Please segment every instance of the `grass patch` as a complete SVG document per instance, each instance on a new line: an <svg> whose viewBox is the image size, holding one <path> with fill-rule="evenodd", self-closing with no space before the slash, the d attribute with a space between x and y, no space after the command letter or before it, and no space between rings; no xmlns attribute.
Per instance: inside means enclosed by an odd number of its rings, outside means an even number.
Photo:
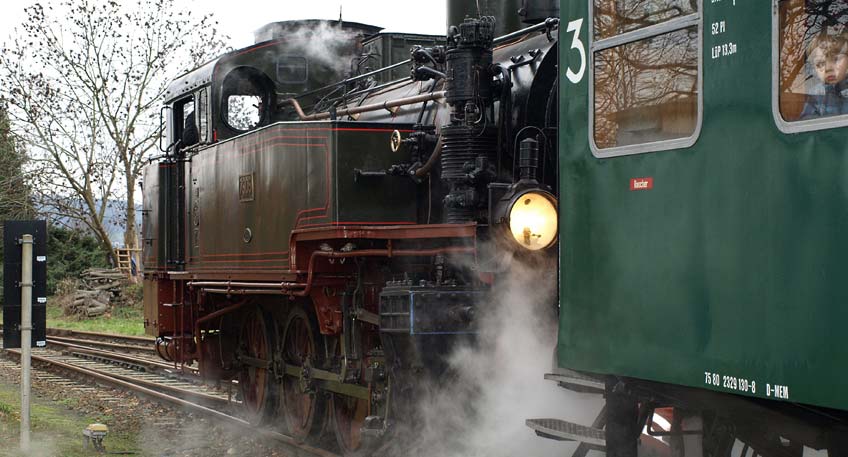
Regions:
<svg viewBox="0 0 848 457"><path fill-rule="evenodd" d="M111 313L90 319L78 320L72 317L64 316L61 307L57 304L52 305L48 299L47 310L47 326L51 328L60 328L81 331L109 333L124 335L139 336L144 336L143 317L143 310L141 306L113 306Z"/></svg>
<svg viewBox="0 0 848 457"><path fill-rule="evenodd" d="M98 317L85 320L78 320L72 317L64 316L61 306L48 299L47 308L47 327L83 331L109 333L133 336L144 336L143 318L143 309L142 304L113 306L111 313ZM2 306L0 306L0 322L2 322L3 315Z"/></svg>
<svg viewBox="0 0 848 457"><path fill-rule="evenodd" d="M93 451L84 451L82 431L88 424L104 420L108 417L86 417L79 415L59 404L33 397L31 413L33 456L85 457L93 455ZM16 387L0 384L0 443L4 443L0 449L0 455L14 457L22 455L17 451L19 447L20 419L20 394ZM139 440L137 436L112 429L104 442L108 451L137 451Z"/></svg>

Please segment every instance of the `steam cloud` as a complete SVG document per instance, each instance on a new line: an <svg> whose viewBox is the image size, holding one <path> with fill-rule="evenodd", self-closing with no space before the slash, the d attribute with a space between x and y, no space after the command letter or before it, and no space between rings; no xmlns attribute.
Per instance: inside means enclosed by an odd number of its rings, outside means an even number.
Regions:
<svg viewBox="0 0 848 457"><path fill-rule="evenodd" d="M292 51L300 53L310 59L310 61L332 69L340 76L350 69L351 60L356 56L355 44L357 39L357 33L350 30L345 30L334 23L326 22L307 25L291 30L280 28L274 31L273 35L283 37L292 47Z"/></svg>
<svg viewBox="0 0 848 457"><path fill-rule="evenodd" d="M550 373L557 329L555 277L556 264L530 269L513 263L505 282L496 287L493 294L495 301L478 304L477 312L481 326L476 344L457 348L451 356L451 364L456 378L432 390L419 408L424 411L423 427L407 432L396 450L388 455L467 457L506 457L527 456L540 457L570 455L577 443L559 442L538 437L524 424L527 418L553 417L589 425L604 404L600 397L568 391L543 378L544 373Z"/></svg>
<svg viewBox="0 0 848 457"><path fill-rule="evenodd" d="M571 442L560 442L538 437L524 424L527 418L553 417L589 425L603 406L603 399L599 396L568 391L543 378L551 369L557 330L555 264L531 268L519 265L515 262L491 295L495 300L477 304L477 313L480 329L474 344L457 347L449 357L453 375L437 385L425 386L425 397L418 404L417 410L422 415L411 429L402 429L391 436L391 443L374 453L372 457L549 457L571 455L578 444ZM149 441L148 450L165 448L177 454L204 455L208 450L208 426L198 424L197 429L185 428L176 434L179 438L168 446L159 438ZM254 455L250 447L233 446L240 455ZM235 437L242 432L234 430L228 433ZM594 451L589 456L603 455Z"/></svg>

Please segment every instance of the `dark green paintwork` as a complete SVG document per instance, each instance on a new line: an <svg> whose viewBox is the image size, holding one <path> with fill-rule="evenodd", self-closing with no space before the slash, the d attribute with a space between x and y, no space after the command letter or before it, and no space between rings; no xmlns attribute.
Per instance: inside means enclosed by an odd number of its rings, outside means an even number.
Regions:
<svg viewBox="0 0 848 457"><path fill-rule="evenodd" d="M390 151L390 137L394 129L405 131L411 126L405 124L330 121L318 122L278 123L203 149L191 158L187 179L190 243L186 269L201 275L205 272L277 273L289 270L289 241L292 230L341 225L415 223L417 214L415 194L417 185L409 178L394 176L355 180L354 170L381 171L408 158L407 153ZM249 199L239 191L241 178L252 176L253 190ZM244 238L248 228L252 236Z"/></svg>
<svg viewBox="0 0 848 457"><path fill-rule="evenodd" d="M153 162L144 167L143 173L142 236L142 263L145 271L163 271L167 269L166 262L167 258L166 247L167 232L164 228L168 225L165 219L167 204L165 187L172 164Z"/></svg>
<svg viewBox="0 0 848 457"><path fill-rule="evenodd" d="M772 116L772 4L766 1L704 1L703 125L698 142L691 148L596 160L589 149L587 123L589 70L578 85L564 78L565 69L579 67L579 52L569 49L574 34L566 32L568 22L583 18L580 39L588 45L588 1L562 1L560 154L561 160L561 320L558 349L559 366L601 373L608 373L705 388L705 371L756 381L758 397L766 398L766 383L789 386L789 401L848 409L848 346L843 335L848 316L848 201L848 152L845 128L798 134L781 134ZM712 61L710 46L731 41L738 45L738 54ZM630 192L630 178L654 177L653 190ZM727 33L714 37L709 35L710 23L726 19Z"/></svg>

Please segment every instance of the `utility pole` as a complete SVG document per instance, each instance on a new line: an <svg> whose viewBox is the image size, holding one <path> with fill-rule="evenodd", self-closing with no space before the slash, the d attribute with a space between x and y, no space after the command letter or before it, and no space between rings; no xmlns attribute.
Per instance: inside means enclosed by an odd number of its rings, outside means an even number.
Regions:
<svg viewBox="0 0 848 457"><path fill-rule="evenodd" d="M24 454L28 453L30 449L30 411L31 375L32 315L32 291L33 283L32 279L33 265L33 238L32 234L24 234L21 239L22 249L21 309L21 405L20 447Z"/></svg>

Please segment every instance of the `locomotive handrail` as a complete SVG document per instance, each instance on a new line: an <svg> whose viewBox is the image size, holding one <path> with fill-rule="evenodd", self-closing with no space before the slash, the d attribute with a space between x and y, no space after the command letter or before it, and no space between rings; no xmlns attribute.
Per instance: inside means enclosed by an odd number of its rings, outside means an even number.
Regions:
<svg viewBox="0 0 848 457"><path fill-rule="evenodd" d="M191 287L201 287L205 292L242 295L246 294L248 289L253 293L260 290L267 294L279 294L297 296L308 296L311 292L314 280L314 267L315 261L318 257L339 258L368 257L390 257L429 256L441 254L472 254L477 250L473 247L444 247L429 249L370 249L347 252L333 252L317 251L312 253L308 265L306 282L302 283L285 282L273 283L221 281L192 281L187 284ZM208 320L238 309L238 304L232 307L223 309L203 318L204 322ZM240 288L245 290L233 289L232 287ZM213 287L216 289L210 289L206 287ZM291 290L297 288L303 290Z"/></svg>
<svg viewBox="0 0 848 457"><path fill-rule="evenodd" d="M376 103L349 108L339 109L334 113L338 116L344 116L351 115L383 109L389 110L393 108L418 103L443 99L447 91L438 91L435 92ZM308 115L306 115L298 101L294 97L284 101L284 103L289 103L294 107L301 121L311 121L329 119L334 115L330 112L324 112Z"/></svg>
<svg viewBox="0 0 848 457"><path fill-rule="evenodd" d="M295 96L295 98L303 97L357 81L402 66L410 64L413 59L408 59L379 69L378 69L359 75L310 91ZM492 43L496 46L536 31L543 30L551 30L559 26L559 18L551 17L539 23L494 39Z"/></svg>

